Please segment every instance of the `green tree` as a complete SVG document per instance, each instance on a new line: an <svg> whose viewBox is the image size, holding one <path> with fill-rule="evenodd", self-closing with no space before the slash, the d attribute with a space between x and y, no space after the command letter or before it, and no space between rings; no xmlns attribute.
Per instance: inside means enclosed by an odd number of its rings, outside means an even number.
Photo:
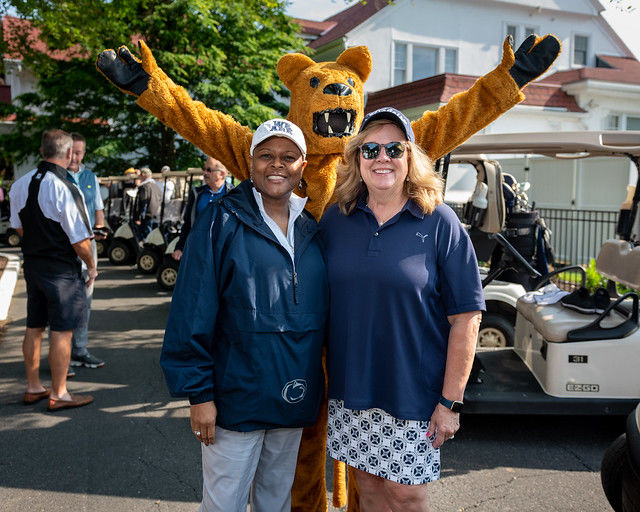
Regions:
<svg viewBox="0 0 640 512"><path fill-rule="evenodd" d="M303 49L303 43L296 35L296 27L284 13L286 0L85 0L63 1L39 0L0 0L0 15L8 10L27 22L16 25L0 39L0 51L18 56L38 79L37 91L19 95L11 105L0 106L0 117L14 114L16 121L15 130L0 137L0 157L21 160L38 152L40 134L45 128L56 127L83 133L87 139L88 149L87 160L100 174L119 173L130 165L148 164L155 172L163 165L180 168L199 163L197 150L135 104L135 98L118 91L95 69L95 59L101 50L126 44L135 52L137 39L144 39L152 50L161 68L177 83L185 87L194 98L233 116L239 122L254 127L269 117L286 113L287 108L277 98L288 95L276 74L276 62L287 51ZM34 28L38 30L37 38L45 44L35 44Z"/></svg>

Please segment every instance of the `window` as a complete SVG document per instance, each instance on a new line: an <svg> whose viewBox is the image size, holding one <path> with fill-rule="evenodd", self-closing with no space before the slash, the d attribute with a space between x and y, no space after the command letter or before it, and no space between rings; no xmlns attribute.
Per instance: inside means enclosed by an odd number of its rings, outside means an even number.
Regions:
<svg viewBox="0 0 640 512"><path fill-rule="evenodd" d="M603 127L607 130L619 130L620 128L620 115L616 114L612 114L608 115L605 121L605 127Z"/></svg>
<svg viewBox="0 0 640 512"><path fill-rule="evenodd" d="M413 70L412 77L413 81L436 75L438 67L438 49L418 46L413 46L413 57L412 66Z"/></svg>
<svg viewBox="0 0 640 512"><path fill-rule="evenodd" d="M539 28L535 26L529 25L527 26L515 23L510 22L506 22L504 25L504 29L505 37L510 35L513 39L514 46L517 48L525 39L531 35L540 33ZM502 45L500 45L500 50L501 52Z"/></svg>
<svg viewBox="0 0 640 512"><path fill-rule="evenodd" d="M640 130L640 117L636 116L632 117L633 116L627 116L626 123L626 129L629 130Z"/></svg>
<svg viewBox="0 0 640 512"><path fill-rule="evenodd" d="M418 45L407 43L394 42L393 86L400 85L409 81L413 81L418 80L443 73L453 73L457 72L457 49L453 48L434 47Z"/></svg>
<svg viewBox="0 0 640 512"><path fill-rule="evenodd" d="M407 45L402 43L395 43L394 60L394 70L393 85L397 85L401 84L405 82L406 72L406 65Z"/></svg>
<svg viewBox="0 0 640 512"><path fill-rule="evenodd" d="M445 62L444 73L457 73L457 49L445 49Z"/></svg>
<svg viewBox="0 0 640 512"><path fill-rule="evenodd" d="M636 130L640 131L640 116L636 115L631 116L624 114L611 114L606 117L604 129L609 130Z"/></svg>
<svg viewBox="0 0 640 512"><path fill-rule="evenodd" d="M575 35L574 40L573 61L574 65L585 66L587 65L588 37L585 36Z"/></svg>

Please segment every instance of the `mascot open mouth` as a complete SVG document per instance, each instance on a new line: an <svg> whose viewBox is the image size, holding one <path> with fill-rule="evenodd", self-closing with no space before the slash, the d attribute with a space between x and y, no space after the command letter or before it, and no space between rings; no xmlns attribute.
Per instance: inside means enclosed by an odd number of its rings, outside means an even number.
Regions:
<svg viewBox="0 0 640 512"><path fill-rule="evenodd" d="M347 110L339 108L337 109L327 109L313 114L313 131L317 134L323 137L339 137L350 136L353 134L356 116L356 111L352 109Z"/></svg>

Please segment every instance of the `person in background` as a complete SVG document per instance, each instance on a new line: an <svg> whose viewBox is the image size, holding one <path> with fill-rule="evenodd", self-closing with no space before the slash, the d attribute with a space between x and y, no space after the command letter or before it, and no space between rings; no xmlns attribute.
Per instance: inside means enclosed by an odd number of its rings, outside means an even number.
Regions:
<svg viewBox="0 0 640 512"><path fill-rule="evenodd" d="M481 312L485 307L476 257L471 241L453 211L443 203L443 183L426 154L417 146L409 120L398 110L384 107L365 116L358 134L346 144L343 165L339 168L335 196L338 202L329 208L319 223L325 248L331 298L327 355L329 412L326 446L330 456L351 466L360 492L360 511L428 511L427 483L440 478L440 446L458 431L463 394L473 361Z"/></svg>
<svg viewBox="0 0 640 512"><path fill-rule="evenodd" d="M301 184L307 146L301 129L287 120L275 119L262 123L254 133L249 151L251 159L251 179L246 180L200 214L188 239L173 295L160 361L171 395L189 398L191 428L202 447L203 497L200 512L246 512L251 488L251 510L255 512L290 512L292 487L302 429L316 421L324 389L321 358L328 302L327 276L315 219L304 208L307 200L291 193Z"/></svg>
<svg viewBox="0 0 640 512"><path fill-rule="evenodd" d="M162 178L154 181L159 188L166 204L168 202L174 197L175 191L175 183L171 180ZM165 165L161 169L161 174L164 174L170 172L170 167Z"/></svg>
<svg viewBox="0 0 640 512"><path fill-rule="evenodd" d="M138 240L141 241L150 233L153 228L155 223L159 220L162 194L160 190L152 179L152 174L149 168L144 167L140 169L140 177L141 181L137 187L137 191L133 206L133 220L137 230Z"/></svg>
<svg viewBox="0 0 640 512"><path fill-rule="evenodd" d="M203 172L204 184L194 189L190 192L189 198L184 215L184 222L181 229L180 237L172 256L177 262L181 259L188 235L197 217L210 203L219 199L231 189L226 180L228 172L225 166L216 159L209 157L204 165Z"/></svg>
<svg viewBox="0 0 640 512"><path fill-rule="evenodd" d="M26 330L23 345L23 352L27 381L27 389L23 398L24 404L32 404L48 397L48 409L53 411L83 406L94 401L91 395L76 395L68 392L66 382L69 365L73 330L86 321L87 310L86 287L92 286L98 274L91 249L92 232L87 210L81 192L67 178L67 169L71 161L73 140L69 134L61 130L44 131L40 150L43 158L38 167L15 182L10 191L11 213L10 224L22 236L23 268L27 292ZM49 363L52 383L50 389L43 387L39 375L41 346L44 332L48 324L50 329ZM86 264L86 282L82 280L80 259Z"/></svg>
<svg viewBox="0 0 640 512"><path fill-rule="evenodd" d="M86 151L86 140L80 133L72 133L73 144L71 161L68 167L68 178L81 190L86 206L90 223L93 228L104 228L104 207L97 178L93 172L84 166L83 161ZM104 366L104 361L91 354L88 349L88 329L94 285L93 284L87 288L87 312L86 321L74 329L72 339L71 366L83 366L89 368L99 368ZM93 258L97 265L97 249L95 239L91 239L91 247ZM83 264L83 280L87 281L87 269ZM76 373L71 370L67 377L72 377ZM102 236L96 233L96 239Z"/></svg>

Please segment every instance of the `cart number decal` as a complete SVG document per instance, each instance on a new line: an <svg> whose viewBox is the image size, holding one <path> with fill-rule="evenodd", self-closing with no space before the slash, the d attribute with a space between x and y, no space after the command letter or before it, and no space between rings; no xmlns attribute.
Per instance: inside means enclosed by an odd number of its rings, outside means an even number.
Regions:
<svg viewBox="0 0 640 512"><path fill-rule="evenodd" d="M599 392L599 384L587 384L567 383L566 390L572 392Z"/></svg>
<svg viewBox="0 0 640 512"><path fill-rule="evenodd" d="M568 362L571 363L588 363L588 355L569 355L568 358Z"/></svg>

